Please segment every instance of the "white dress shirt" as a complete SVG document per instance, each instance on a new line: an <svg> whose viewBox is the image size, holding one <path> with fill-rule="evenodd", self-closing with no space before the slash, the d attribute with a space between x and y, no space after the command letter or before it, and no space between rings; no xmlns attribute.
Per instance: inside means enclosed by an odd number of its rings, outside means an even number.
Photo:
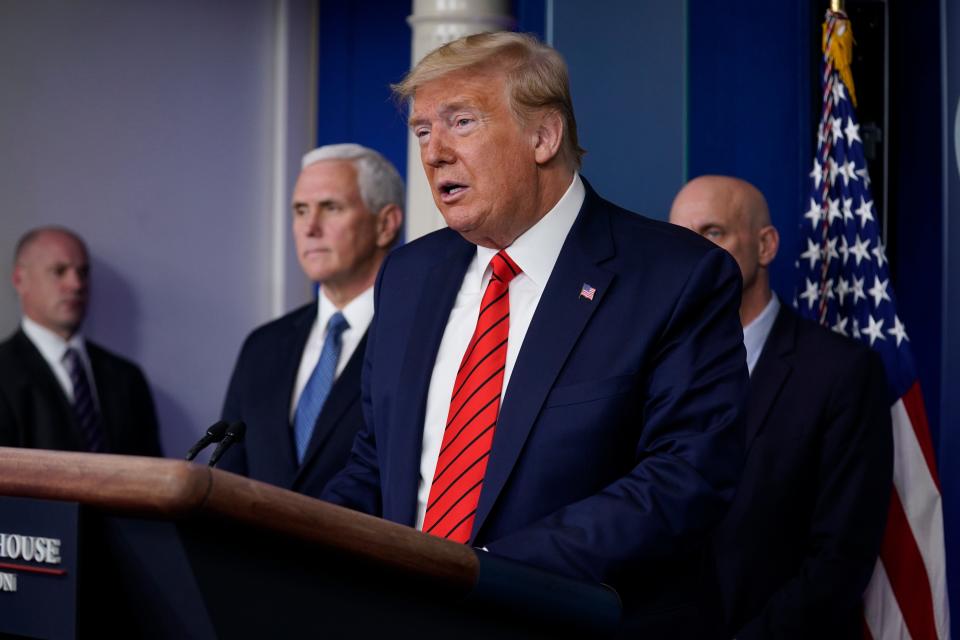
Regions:
<svg viewBox="0 0 960 640"><path fill-rule="evenodd" d="M746 326L743 329L744 340L749 374L751 375L758 360L780 309L780 305L777 295L773 293L771 299L760 314Z"/></svg>
<svg viewBox="0 0 960 640"><path fill-rule="evenodd" d="M326 297L321 286L317 301L318 309L317 315L309 335L300 362L290 406L290 422L294 422L297 405L301 394L319 360L326 336L327 325L332 315L338 311L334 304ZM341 350L336 369L336 378L340 375L346 366L368 328L374 313L374 300L373 287L370 287L347 304L341 311L349 326L341 335Z"/></svg>
<svg viewBox="0 0 960 640"><path fill-rule="evenodd" d="M85 341L79 333L73 335L69 340L65 340L57 334L35 322L27 317L23 317L21 324L23 332L39 351L53 372L70 403L74 403L74 391L72 382L63 361L64 356L68 348L74 348L78 353L87 376L91 389L95 406L99 409L98 395L90 361L85 346Z"/></svg>
<svg viewBox="0 0 960 640"><path fill-rule="evenodd" d="M453 307L450 313L436 359L428 391L421 457L416 528L421 529L449 410L451 396L459 366L477 324L481 300L492 273L490 262L498 250L477 246L476 254L467 269ZM516 239L506 252L522 270L509 284L509 330L501 406L509 391L508 386L514 364L543 291L554 267L564 242L580 210L585 197L585 189L579 175L575 174L572 183L557 204L532 227Z"/></svg>

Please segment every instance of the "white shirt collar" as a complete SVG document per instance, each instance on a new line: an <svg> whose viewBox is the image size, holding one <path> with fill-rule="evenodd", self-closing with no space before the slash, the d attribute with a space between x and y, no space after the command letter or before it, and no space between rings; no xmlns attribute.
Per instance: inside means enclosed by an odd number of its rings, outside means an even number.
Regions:
<svg viewBox="0 0 960 640"><path fill-rule="evenodd" d="M751 375L758 360L780 309L780 305L777 295L773 292L771 299L760 314L746 326L743 329L744 341L747 357L748 370Z"/></svg>
<svg viewBox="0 0 960 640"><path fill-rule="evenodd" d="M56 362L61 363L67 348L72 347L86 357L86 352L83 339L80 333L75 333L69 340L65 340L59 335L25 316L23 316L21 326L23 331L40 352L48 363Z"/></svg>
<svg viewBox="0 0 960 640"><path fill-rule="evenodd" d="M530 280L540 289L544 288L556 262L565 240L576 219L585 198L585 188L579 174L575 173L571 184L555 206L534 225L515 240L507 249L508 254ZM481 288L487 272L487 267L498 250L477 245L477 272L470 276L477 288Z"/></svg>
<svg viewBox="0 0 960 640"><path fill-rule="evenodd" d="M361 334L365 332L374 314L374 290L371 286L351 301L340 310L349 325L349 330L358 330ZM331 316L339 310L326 296L321 285L318 297L318 322L324 334L328 323Z"/></svg>
<svg viewBox="0 0 960 640"><path fill-rule="evenodd" d="M95 403L99 407L96 382L83 337L78 333L73 335L69 340L65 340L55 333L24 316L21 323L22 330L27 337L38 350L53 373L59 384L70 402L74 402L74 390L70 375L63 361L64 356L68 348L75 349L85 370Z"/></svg>

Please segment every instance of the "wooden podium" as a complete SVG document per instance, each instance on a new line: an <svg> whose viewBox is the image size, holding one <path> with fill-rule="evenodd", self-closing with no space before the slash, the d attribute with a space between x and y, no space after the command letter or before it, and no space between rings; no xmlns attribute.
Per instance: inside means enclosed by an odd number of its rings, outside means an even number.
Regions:
<svg viewBox="0 0 960 640"><path fill-rule="evenodd" d="M0 500L0 560L0 573L23 576L15 593L0 591L0 634L40 635L28 625L51 616L71 617L71 607L41 593L66 581L75 587L75 624L58 627L52 636L167 638L407 637L428 638L455 631L457 638L603 637L615 633L621 611L616 594L609 589L560 577L398 525L233 474L182 461L111 455L0 448ZM63 539L61 565L24 561L27 545L42 549L41 539ZM47 510L74 506L76 531L37 531L58 526L56 518L41 526ZM27 615L17 598L47 601L47 610L32 612L23 628L3 614L5 608Z"/></svg>

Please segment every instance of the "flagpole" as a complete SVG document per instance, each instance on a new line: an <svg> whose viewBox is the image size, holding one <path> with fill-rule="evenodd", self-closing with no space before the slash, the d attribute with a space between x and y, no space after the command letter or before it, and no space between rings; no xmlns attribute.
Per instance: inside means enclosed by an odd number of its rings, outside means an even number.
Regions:
<svg viewBox="0 0 960 640"><path fill-rule="evenodd" d="M802 235L808 247L797 262L798 284L795 304L804 316L845 335L869 344L884 360L890 395L894 445L894 469L888 521L876 568L863 596L864 636L884 640L906 637L930 639L950 637L948 589L944 565L943 503L927 417L909 339L896 312L886 251L881 239L854 107L856 103L851 68L854 39L842 0L831 0L823 26L821 84L823 102L809 199L810 208L804 216Z"/></svg>

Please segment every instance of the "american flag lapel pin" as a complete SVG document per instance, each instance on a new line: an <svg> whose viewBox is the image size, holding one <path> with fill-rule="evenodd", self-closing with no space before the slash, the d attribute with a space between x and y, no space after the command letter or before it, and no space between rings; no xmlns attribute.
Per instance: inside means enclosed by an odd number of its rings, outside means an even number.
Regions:
<svg viewBox="0 0 960 640"><path fill-rule="evenodd" d="M596 292L596 288L584 282L579 293L579 299L585 299L589 301L593 300Z"/></svg>

